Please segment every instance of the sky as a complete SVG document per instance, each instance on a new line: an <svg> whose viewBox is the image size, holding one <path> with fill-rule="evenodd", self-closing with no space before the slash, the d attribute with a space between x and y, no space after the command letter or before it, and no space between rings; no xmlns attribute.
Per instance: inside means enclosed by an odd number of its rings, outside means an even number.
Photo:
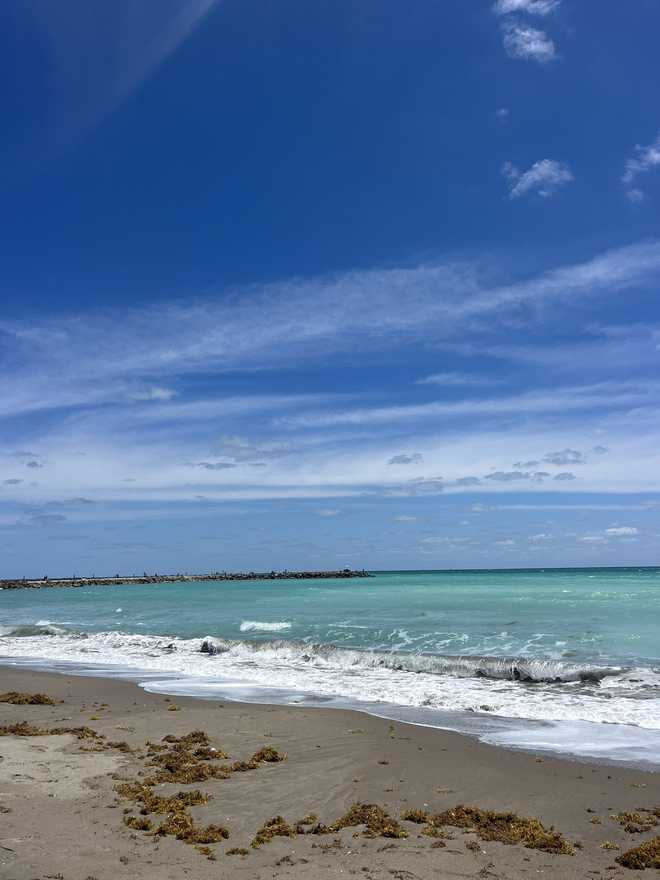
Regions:
<svg viewBox="0 0 660 880"><path fill-rule="evenodd" d="M660 7L652 0L629 3L568 0L239 0L6 0L0 7L0 76L3 86L0 192L3 234L0 267L0 576L351 567L379 569L660 564L660 111L658 103Z"/></svg>

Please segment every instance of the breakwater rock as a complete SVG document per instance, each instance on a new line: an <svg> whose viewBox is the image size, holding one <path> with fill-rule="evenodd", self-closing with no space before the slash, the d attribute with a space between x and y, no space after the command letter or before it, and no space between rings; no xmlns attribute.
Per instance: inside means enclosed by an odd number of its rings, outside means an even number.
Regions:
<svg viewBox="0 0 660 880"><path fill-rule="evenodd" d="M366 570L354 570L346 568L341 570L323 571L240 572L216 572L201 574L150 575L146 573L141 576L87 577L27 579L29 578L0 580L0 589L32 589L115 585L172 583L185 582L214 581L290 580L367 578L371 576Z"/></svg>

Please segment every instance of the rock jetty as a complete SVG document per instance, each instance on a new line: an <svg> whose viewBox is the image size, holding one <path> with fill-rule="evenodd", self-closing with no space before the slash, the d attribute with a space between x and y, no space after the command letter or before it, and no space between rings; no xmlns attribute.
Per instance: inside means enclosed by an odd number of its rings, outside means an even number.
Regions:
<svg viewBox="0 0 660 880"><path fill-rule="evenodd" d="M233 572L216 572L201 574L150 575L145 573L141 576L88 577L56 578L44 577L40 579L8 579L0 580L0 589L32 589L115 585L174 583L182 582L219 581L285 580L359 578L372 577L366 570L345 569L330 571L307 571Z"/></svg>

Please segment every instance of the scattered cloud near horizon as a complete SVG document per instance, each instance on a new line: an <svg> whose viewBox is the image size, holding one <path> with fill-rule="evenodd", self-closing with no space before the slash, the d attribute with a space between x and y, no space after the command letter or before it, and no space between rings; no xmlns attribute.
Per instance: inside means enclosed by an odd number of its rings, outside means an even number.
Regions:
<svg viewBox="0 0 660 880"><path fill-rule="evenodd" d="M423 455L420 453L409 454L403 453L392 456L387 462L388 465L401 465L418 464L423 462Z"/></svg>

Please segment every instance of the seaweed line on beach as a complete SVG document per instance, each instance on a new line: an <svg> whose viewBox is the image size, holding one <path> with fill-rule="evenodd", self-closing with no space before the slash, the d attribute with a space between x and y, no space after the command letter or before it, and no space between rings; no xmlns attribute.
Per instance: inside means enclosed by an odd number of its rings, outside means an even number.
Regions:
<svg viewBox="0 0 660 880"><path fill-rule="evenodd" d="M190 807L207 803L211 796L197 789L188 792L180 791L170 796L157 795L153 790L155 786L166 783L191 784L213 779L227 779L232 773L251 771L268 764L284 762L286 756L270 745L258 749L247 761L237 761L230 765L216 763L229 757L225 751L212 746L209 736L203 731L196 730L182 736L166 735L160 743L146 742L147 757L146 766L152 770L142 781L124 782L114 787L116 792L124 800L131 801L139 806L140 816L125 815L123 822L131 829L152 834L156 837L171 836L187 844L193 844L202 855L214 861L215 853L207 844L217 843L230 837L228 829L220 824L197 825L189 811ZM163 815L168 816L156 826L150 816Z"/></svg>

